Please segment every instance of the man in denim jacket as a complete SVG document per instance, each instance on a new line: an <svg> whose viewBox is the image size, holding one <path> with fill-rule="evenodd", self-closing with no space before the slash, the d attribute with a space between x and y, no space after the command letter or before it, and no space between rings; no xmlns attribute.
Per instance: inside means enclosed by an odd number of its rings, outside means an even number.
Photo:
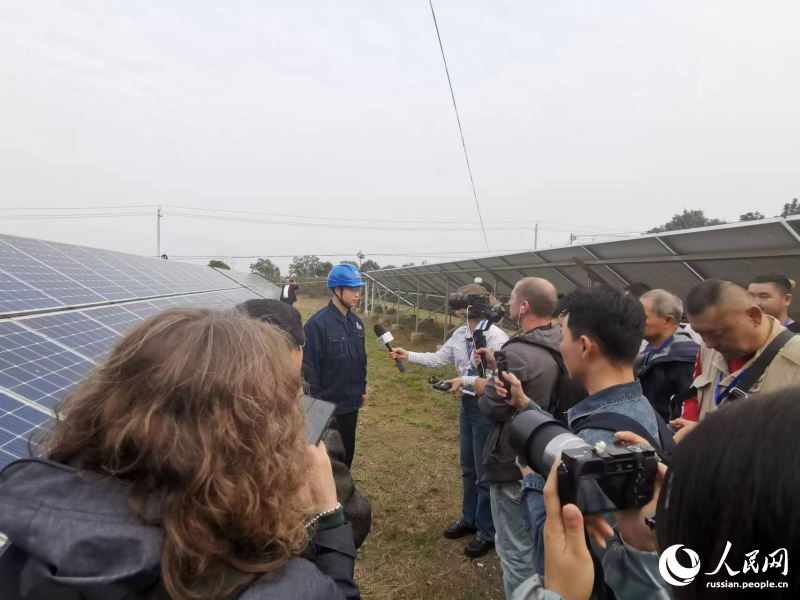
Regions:
<svg viewBox="0 0 800 600"><path fill-rule="evenodd" d="M590 395L567 412L570 428L591 414L602 412L615 412L635 419L658 441L659 433L655 413L649 401L643 396L640 384L634 377L633 365L643 337L645 316L641 303L634 297L614 288L600 286L578 290L570 296L567 316L562 332L561 352L570 377L583 385ZM523 480L524 501L523 514L534 544L534 560L538 574L544 575L544 558L543 531L545 520L545 508L542 492L546 479L537 473L528 473ZM611 445L615 440L614 432L588 428L578 434L592 445L600 441Z"/></svg>

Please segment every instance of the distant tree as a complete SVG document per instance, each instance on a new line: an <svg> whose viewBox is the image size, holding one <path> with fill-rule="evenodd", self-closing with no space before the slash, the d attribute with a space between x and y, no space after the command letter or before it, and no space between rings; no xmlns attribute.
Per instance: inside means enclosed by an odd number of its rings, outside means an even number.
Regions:
<svg viewBox="0 0 800 600"><path fill-rule="evenodd" d="M221 269L230 270L230 266L228 265L224 262L220 260L211 260L208 265L210 267Z"/></svg>
<svg viewBox="0 0 800 600"><path fill-rule="evenodd" d="M377 270L381 268L374 260L369 259L363 262L361 266L361 272L367 272Z"/></svg>
<svg viewBox="0 0 800 600"><path fill-rule="evenodd" d="M790 203L785 203L781 215L783 218L793 215L800 214L800 206L798 206L798 199L796 198Z"/></svg>
<svg viewBox="0 0 800 600"><path fill-rule="evenodd" d="M701 227L725 224L726 221L719 219L713 219L706 217L702 210L690 210L684 209L682 214L675 214L671 220L663 225L651 229L646 233L656 233L670 231L675 231Z"/></svg>
<svg viewBox="0 0 800 600"><path fill-rule="evenodd" d="M757 211L755 212L750 212L740 215L739 222L753 221L760 220L766 218L763 214Z"/></svg>
<svg viewBox="0 0 800 600"><path fill-rule="evenodd" d="M411 267L415 266L415 263L411 262L407 263L405 263L400 266L404 267Z"/></svg>
<svg viewBox="0 0 800 600"><path fill-rule="evenodd" d="M355 261L349 260L343 260L339 262L341 263L339 264L350 264L354 266L358 267L358 265Z"/></svg>
<svg viewBox="0 0 800 600"><path fill-rule="evenodd" d="M321 263L319 258L314 255L305 255L301 256L295 256L289 267L289 274L294 277L299 277L312 278L318 276L319 268Z"/></svg>
<svg viewBox="0 0 800 600"><path fill-rule="evenodd" d="M333 263L326 261L324 262L320 262L317 267L317 272L316 277L326 277L333 268Z"/></svg>
<svg viewBox="0 0 800 600"><path fill-rule="evenodd" d="M262 276L273 281L279 279L281 275L280 270L270 259L260 258L254 263L249 266L251 272Z"/></svg>
<svg viewBox="0 0 800 600"><path fill-rule="evenodd" d="M398 268L394 265L393 265L389 264L391 265L386 265L381 268L383 269L393 269Z"/></svg>

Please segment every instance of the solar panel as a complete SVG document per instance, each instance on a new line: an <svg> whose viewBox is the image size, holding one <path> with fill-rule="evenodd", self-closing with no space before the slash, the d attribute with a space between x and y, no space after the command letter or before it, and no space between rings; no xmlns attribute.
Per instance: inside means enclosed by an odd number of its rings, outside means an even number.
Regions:
<svg viewBox="0 0 800 600"><path fill-rule="evenodd" d="M14 460L30 456L35 443L45 434L52 424L53 420L52 416L29 406L12 397L0 392L0 469ZM32 441L31 447L28 442Z"/></svg>
<svg viewBox="0 0 800 600"><path fill-rule="evenodd" d="M0 314L9 314L33 310L37 310L64 306L62 303L29 286L8 274L0 270ZM0 243L0 260L2 257L3 247Z"/></svg>
<svg viewBox="0 0 800 600"><path fill-rule="evenodd" d="M73 245L45 242L50 246L84 266L99 278L89 286L112 300L133 299L158 295L156 291L148 287L141 279L137 279L130 274L130 270L121 270L101 259L100 254L106 251L92 250Z"/></svg>
<svg viewBox="0 0 800 600"><path fill-rule="evenodd" d="M17 321L16 323L33 330L49 339L57 342L95 362L102 362L106 355L111 349L119 333L77 311L69 311L50 315L34 317Z"/></svg>
<svg viewBox="0 0 800 600"><path fill-rule="evenodd" d="M51 409L73 390L91 368L93 364L81 356L11 321L0 322L0 387L42 406Z"/></svg>
<svg viewBox="0 0 800 600"><path fill-rule="evenodd" d="M8 236L0 236L0 268L4 272L45 294L54 300L44 307L39 304L26 307L24 310L33 310L52 307L71 306L102 302L107 299L85 287L7 243ZM18 240L25 238L12 238Z"/></svg>
<svg viewBox="0 0 800 600"><path fill-rule="evenodd" d="M138 315L120 306L108 306L83 310L82 314L94 320L99 322L120 334L122 334L142 320Z"/></svg>

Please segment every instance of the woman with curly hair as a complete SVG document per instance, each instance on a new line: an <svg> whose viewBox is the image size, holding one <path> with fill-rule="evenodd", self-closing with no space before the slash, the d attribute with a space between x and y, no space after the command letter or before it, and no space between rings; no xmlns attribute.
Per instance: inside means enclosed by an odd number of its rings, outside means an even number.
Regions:
<svg viewBox="0 0 800 600"><path fill-rule="evenodd" d="M351 528L344 521L325 447L306 446L304 416L298 397L301 376L291 363L287 338L274 327L239 314L177 308L144 321L122 338L109 357L62 406L63 415L41 447L48 459L27 459L10 464L0 475L0 528L12 543L0 557L0 597L27 600L162 598L186 600L285 598L324 599L360 597L352 576L355 554Z"/></svg>

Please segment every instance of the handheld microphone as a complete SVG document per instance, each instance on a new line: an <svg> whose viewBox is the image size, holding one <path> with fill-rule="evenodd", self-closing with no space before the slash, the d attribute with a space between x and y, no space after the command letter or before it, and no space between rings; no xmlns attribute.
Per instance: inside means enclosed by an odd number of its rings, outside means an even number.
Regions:
<svg viewBox="0 0 800 600"><path fill-rule="evenodd" d="M386 331L382 325L376 324L374 327L374 332L378 337L377 342L379 346L386 347L390 352L393 350L391 343L394 339L391 333ZM395 359L398 370L403 374L405 371L405 367L403 363L400 359Z"/></svg>

